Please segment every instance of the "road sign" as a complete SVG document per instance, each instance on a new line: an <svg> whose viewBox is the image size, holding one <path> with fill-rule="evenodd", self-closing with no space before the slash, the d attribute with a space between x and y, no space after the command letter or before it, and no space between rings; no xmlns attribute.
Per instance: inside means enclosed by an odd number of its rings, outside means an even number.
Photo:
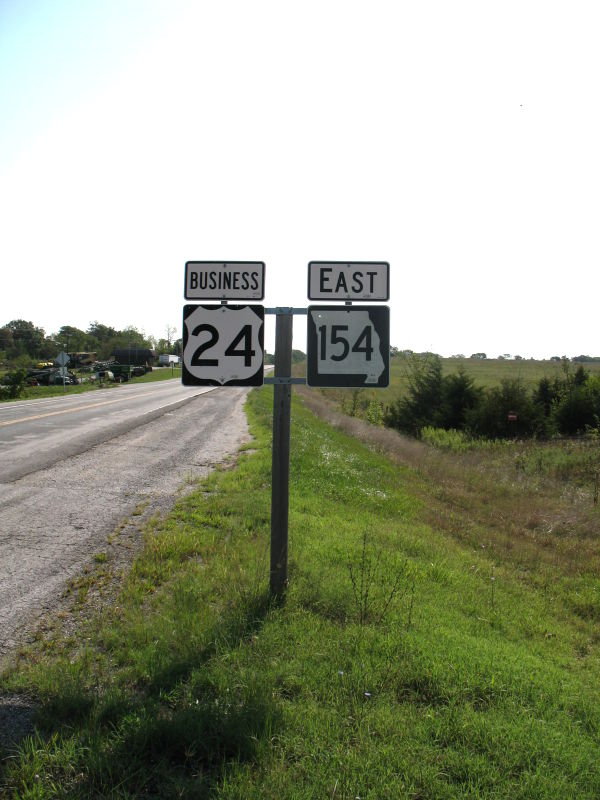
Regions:
<svg viewBox="0 0 600 800"><path fill-rule="evenodd" d="M263 382L264 356L264 307L257 305L185 305L183 313L183 344L182 383L187 386L210 385L260 386Z"/></svg>
<svg viewBox="0 0 600 800"><path fill-rule="evenodd" d="M57 356L54 362L56 366L65 367L69 363L70 359L69 355L66 352L62 351Z"/></svg>
<svg viewBox="0 0 600 800"><path fill-rule="evenodd" d="M238 261L226 262L188 261L185 267L185 282L184 297L189 300L208 300L212 299L227 300L262 300L264 296L264 280L265 266L264 262L244 262Z"/></svg>
<svg viewBox="0 0 600 800"><path fill-rule="evenodd" d="M389 385L389 306L357 306L309 306L307 321L307 385L317 387L385 387Z"/></svg>
<svg viewBox="0 0 600 800"><path fill-rule="evenodd" d="M308 266L308 299L313 300L341 301L380 300L385 301L389 300L389 262L329 262L311 261Z"/></svg>

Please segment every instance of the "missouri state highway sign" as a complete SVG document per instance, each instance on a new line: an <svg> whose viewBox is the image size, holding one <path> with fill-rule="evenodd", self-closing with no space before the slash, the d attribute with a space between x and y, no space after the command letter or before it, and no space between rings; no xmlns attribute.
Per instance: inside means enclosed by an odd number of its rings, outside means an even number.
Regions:
<svg viewBox="0 0 600 800"><path fill-rule="evenodd" d="M182 383L187 386L205 385L258 386L263 384L264 361L264 307L260 305L185 305L183 312L183 340Z"/></svg>
<svg viewBox="0 0 600 800"><path fill-rule="evenodd" d="M311 261L308 266L308 300L340 301L359 301L363 300L378 301L389 301L389 262L333 262Z"/></svg>
<svg viewBox="0 0 600 800"><path fill-rule="evenodd" d="M238 261L222 262L200 261L187 261L185 267L185 280L184 295L186 300L262 300L264 296L264 284L265 266L264 262L244 262Z"/></svg>
<svg viewBox="0 0 600 800"><path fill-rule="evenodd" d="M307 320L307 385L317 387L385 387L389 385L389 332L390 322L389 307L385 306L309 306Z"/></svg>

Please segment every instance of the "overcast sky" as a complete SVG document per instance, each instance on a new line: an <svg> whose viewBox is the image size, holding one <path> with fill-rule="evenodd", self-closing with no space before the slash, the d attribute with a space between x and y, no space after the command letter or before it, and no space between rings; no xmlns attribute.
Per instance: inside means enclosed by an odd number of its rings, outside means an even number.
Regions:
<svg viewBox="0 0 600 800"><path fill-rule="evenodd" d="M174 324L180 336L186 260L263 260L266 264L266 306L307 306L307 263L311 260L389 260L391 267L391 344L400 347L446 354L481 352L538 357L600 353L598 279L600 252L600 7L597 2L416 0L300 0L0 0L0 325L20 317L52 333L66 323L85 329L94 320L119 328L133 325L159 338ZM305 324L296 319L294 346L305 350ZM268 317L265 345L272 352L274 321Z"/></svg>

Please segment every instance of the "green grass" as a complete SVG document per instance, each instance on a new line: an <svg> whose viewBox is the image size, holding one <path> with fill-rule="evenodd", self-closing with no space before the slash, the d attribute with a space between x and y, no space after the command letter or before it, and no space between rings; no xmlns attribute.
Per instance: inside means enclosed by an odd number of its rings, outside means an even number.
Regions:
<svg viewBox="0 0 600 800"><path fill-rule="evenodd" d="M146 373L144 376L133 378L134 382L139 383L153 382L158 381L174 379L181 380L181 374L182 372L181 367L175 367L172 369L169 367L164 367L160 368L155 368L150 372Z"/></svg>
<svg viewBox="0 0 600 800"><path fill-rule="evenodd" d="M488 502L513 506L523 487L493 482L484 496L477 464L467 482L474 508L459 507L458 490L427 467L398 463L311 415L297 399L293 400L288 594L284 603L271 603L268 593L272 391L253 391L247 407L255 440L234 470L221 469L178 503L169 517L148 526L145 546L113 603L64 641L58 628L1 678L4 691L31 693L38 705L37 733L14 752L4 752L0 784L8 798L74 797L302 798L595 798L600 796L599 589L593 558L572 572L562 560L559 534L534 544L553 558L522 560L517 537L512 548L499 547ZM465 476L468 464L460 462L455 473Z"/></svg>
<svg viewBox="0 0 600 800"><path fill-rule="evenodd" d="M40 386L26 387L21 395L17 400L38 399L57 396L79 394L100 389L114 388L120 384L104 381L101 386L98 382L91 383L87 382L79 385L53 386ZM176 368L172 371L169 367L168 368L154 369L143 376L137 377L130 379L134 383L145 383L171 379L173 378L181 380L181 368ZM6 400L1 402L14 402L14 400ZM87 378L86 373L80 377Z"/></svg>

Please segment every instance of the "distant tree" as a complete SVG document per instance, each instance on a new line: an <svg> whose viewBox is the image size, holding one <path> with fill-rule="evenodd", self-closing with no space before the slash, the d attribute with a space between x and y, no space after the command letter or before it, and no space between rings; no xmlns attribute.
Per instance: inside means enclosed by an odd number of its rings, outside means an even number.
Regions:
<svg viewBox="0 0 600 800"><path fill-rule="evenodd" d="M156 340L131 325L123 330L118 330L95 321L90 324L87 332L88 336L88 349L97 352L99 360L107 360L116 348L124 348L133 347L155 349Z"/></svg>
<svg viewBox="0 0 600 800"><path fill-rule="evenodd" d="M97 343L106 343L113 340L117 336L118 332L113 328L102 324L97 321L90 323L87 333L95 339Z"/></svg>
<svg viewBox="0 0 600 800"><path fill-rule="evenodd" d="M581 365L579 365L573 376L573 382L575 386L580 386L584 385L587 381L589 376L589 372Z"/></svg>
<svg viewBox="0 0 600 800"><path fill-rule="evenodd" d="M557 400L557 393L555 385L550 380L547 376L543 376L539 381L533 396L534 402L538 404L543 410L544 416L549 417L551 412L552 405Z"/></svg>
<svg viewBox="0 0 600 800"><path fill-rule="evenodd" d="M176 328L168 323L166 329L166 336L168 344L167 347L167 352L171 352L170 347L171 349L171 343L175 336L176 332Z"/></svg>
<svg viewBox="0 0 600 800"><path fill-rule="evenodd" d="M439 427L441 420L442 384L442 370L441 359L437 356L422 357L413 355L408 361L408 389L407 396L397 400L386 410L385 425L411 434L418 437L422 428L428 426Z"/></svg>
<svg viewBox="0 0 600 800"><path fill-rule="evenodd" d="M293 349L292 352L292 363L298 363L303 361L306 359L306 355L303 351L295 349Z"/></svg>
<svg viewBox="0 0 600 800"><path fill-rule="evenodd" d="M14 342L12 332L8 326L3 326L5 327L0 328L0 350L6 353L12 349Z"/></svg>
<svg viewBox="0 0 600 800"><path fill-rule="evenodd" d="M590 390L585 385L575 387L567 394L560 398L554 407L552 416L557 428L560 433L571 435L582 432L589 428L597 428L600 414L600 402L597 394Z"/></svg>
<svg viewBox="0 0 600 800"><path fill-rule="evenodd" d="M465 428L468 414L480 401L483 389L476 387L473 379L466 372L461 365L456 373L444 376L442 380L442 393L440 413L440 426L449 429L463 430Z"/></svg>
<svg viewBox="0 0 600 800"><path fill-rule="evenodd" d="M39 358L45 342L45 333L43 329L35 326L32 322L18 319L11 321L4 327L9 330L12 338L12 345L7 351L7 355L9 359L13 360L21 356L27 356L31 359Z"/></svg>
<svg viewBox="0 0 600 800"><path fill-rule="evenodd" d="M103 324L97 321L93 321L89 326L87 331L89 344L89 350L97 353L98 359L105 360L109 358L120 333L112 327Z"/></svg>
<svg viewBox="0 0 600 800"><path fill-rule="evenodd" d="M395 428L418 437L424 427L436 427L461 430L465 429L468 414L479 402L482 395L482 389L478 388L462 366L455 373L443 376L441 358L436 355L429 355L425 357L413 356L408 365L408 388L407 395L399 399L386 410L384 421L387 426Z"/></svg>
<svg viewBox="0 0 600 800"><path fill-rule="evenodd" d="M475 353L470 356L471 359L477 359L482 360L487 359L487 357L486 353L482 352L478 353Z"/></svg>
<svg viewBox="0 0 600 800"><path fill-rule="evenodd" d="M479 403L467 415L467 427L473 435L494 439L499 438L505 438L515 434L526 436L534 434L543 423L543 412L533 401L523 383L520 379L503 379L499 387L493 387L487 390ZM517 422L511 422L508 418L510 412L517 414Z"/></svg>
<svg viewBox="0 0 600 800"><path fill-rule="evenodd" d="M65 352L81 352L88 350L89 335L84 331L69 325L63 325L58 332L50 336Z"/></svg>

